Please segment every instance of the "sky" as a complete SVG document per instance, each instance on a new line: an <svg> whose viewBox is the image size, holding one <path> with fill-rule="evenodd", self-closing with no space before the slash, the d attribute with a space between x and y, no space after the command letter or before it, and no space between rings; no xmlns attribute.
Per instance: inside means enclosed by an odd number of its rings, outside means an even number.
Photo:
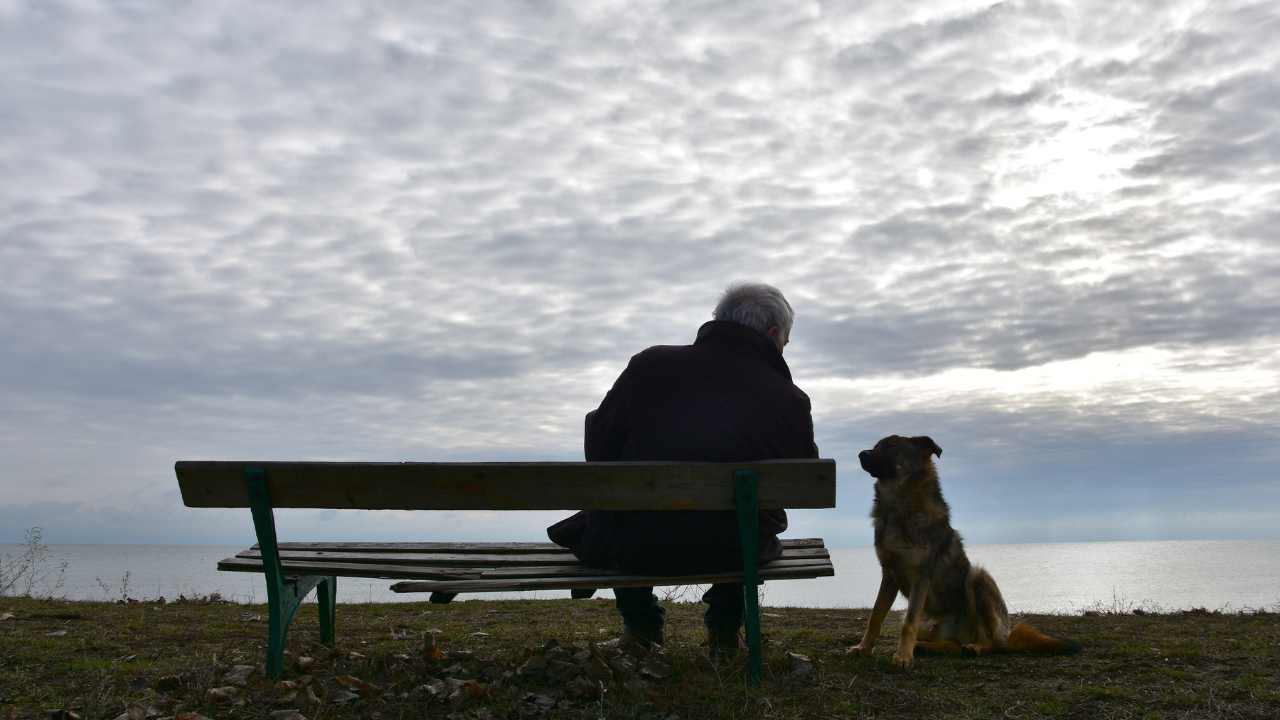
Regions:
<svg viewBox="0 0 1280 720"><path fill-rule="evenodd" d="M1280 42L1280 9L1274 2L595 2L117 2L0 0L0 543L40 525L47 543L249 543L249 512L183 508L172 469L178 459L417 461L581 460L583 421L633 354L652 344L689 344L730 281L760 280L781 288L798 313L786 357L798 385L810 395L820 453L838 462L838 508L792 512L791 537L823 536L833 548L870 544L871 483L855 456L885 434L930 434L945 451L937 463L955 527L972 543L1280 537ZM560 513L280 511L281 539L537 540Z"/></svg>

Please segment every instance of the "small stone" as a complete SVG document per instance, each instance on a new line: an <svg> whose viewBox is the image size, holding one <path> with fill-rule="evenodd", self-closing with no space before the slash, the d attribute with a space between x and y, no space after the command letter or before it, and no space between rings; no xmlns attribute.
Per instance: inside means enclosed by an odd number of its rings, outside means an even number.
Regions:
<svg viewBox="0 0 1280 720"><path fill-rule="evenodd" d="M182 677L178 675L166 675L157 679L155 689L160 692L170 692L180 689L183 683Z"/></svg>
<svg viewBox="0 0 1280 720"><path fill-rule="evenodd" d="M565 689L572 696L581 699L593 699L598 697L601 693L601 683L598 681L594 681L584 676L578 676L566 684Z"/></svg>
<svg viewBox="0 0 1280 720"><path fill-rule="evenodd" d="M240 689L233 686L224 686L209 689L206 694L206 700L212 704L223 705L227 705L238 704L243 702L240 695Z"/></svg>
<svg viewBox="0 0 1280 720"><path fill-rule="evenodd" d="M376 693L381 690L378 686L360 679L351 675L340 675L334 677L334 681L347 688L366 694Z"/></svg>
<svg viewBox="0 0 1280 720"><path fill-rule="evenodd" d="M660 680L670 677L673 673L673 668L669 658L662 654L655 653L646 658L641 662L639 670L640 674L647 677Z"/></svg>
<svg viewBox="0 0 1280 720"><path fill-rule="evenodd" d="M329 702L336 704L344 704L359 699L359 695L353 692L345 690L338 690L329 694L327 698Z"/></svg>
<svg viewBox="0 0 1280 720"><path fill-rule="evenodd" d="M241 613L240 620L243 622L261 622L262 616L259 614L249 612Z"/></svg>
<svg viewBox="0 0 1280 720"><path fill-rule="evenodd" d="M224 676L223 681L228 684L243 687L247 684L250 677L255 671L255 667L251 665L234 665Z"/></svg>
<svg viewBox="0 0 1280 720"><path fill-rule="evenodd" d="M315 663L315 658L308 656L300 656L295 661L295 665L300 672L308 672Z"/></svg>
<svg viewBox="0 0 1280 720"><path fill-rule="evenodd" d="M16 616L12 612L7 612L0 615L0 621L6 621L15 619Z"/></svg>
<svg viewBox="0 0 1280 720"><path fill-rule="evenodd" d="M67 630L54 630L46 633L47 636L56 637L62 637L67 635ZM64 711L67 712L72 712L70 711Z"/></svg>
<svg viewBox="0 0 1280 720"><path fill-rule="evenodd" d="M491 634L481 631L471 633L471 637L478 638L489 638Z"/></svg>
<svg viewBox="0 0 1280 720"><path fill-rule="evenodd" d="M535 655L522 664L516 672L521 676L543 672L547 668L548 662L545 656Z"/></svg>
<svg viewBox="0 0 1280 720"><path fill-rule="evenodd" d="M619 679L633 675L635 671L634 663L629 659L623 656L612 657L607 661L610 668Z"/></svg>

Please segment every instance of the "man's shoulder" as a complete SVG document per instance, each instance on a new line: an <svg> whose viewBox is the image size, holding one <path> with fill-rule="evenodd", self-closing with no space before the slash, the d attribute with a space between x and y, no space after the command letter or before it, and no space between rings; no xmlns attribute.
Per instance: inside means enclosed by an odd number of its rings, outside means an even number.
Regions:
<svg viewBox="0 0 1280 720"><path fill-rule="evenodd" d="M655 345L647 348L637 353L630 359L633 366L660 363L687 357L693 350L693 345Z"/></svg>

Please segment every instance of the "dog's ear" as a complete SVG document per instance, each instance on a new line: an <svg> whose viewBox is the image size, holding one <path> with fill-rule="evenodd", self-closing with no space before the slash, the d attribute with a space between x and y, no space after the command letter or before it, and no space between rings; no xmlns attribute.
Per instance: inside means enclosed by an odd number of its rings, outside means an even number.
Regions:
<svg viewBox="0 0 1280 720"><path fill-rule="evenodd" d="M942 450L932 438L928 436L917 436L910 439L910 441L927 453L931 453L939 457L941 456Z"/></svg>

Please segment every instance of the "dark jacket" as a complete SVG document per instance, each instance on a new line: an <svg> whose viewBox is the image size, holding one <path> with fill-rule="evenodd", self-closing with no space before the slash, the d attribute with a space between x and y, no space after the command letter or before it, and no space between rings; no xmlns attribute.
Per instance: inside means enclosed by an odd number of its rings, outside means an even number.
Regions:
<svg viewBox="0 0 1280 720"><path fill-rule="evenodd" d="M748 326L714 320L701 326L693 346L654 346L634 356L598 408L586 417L585 448L587 461L742 461L819 457L814 438L809 397L793 384L788 366L771 339ZM572 550L579 559L590 565L648 573L675 574L741 568L741 550L735 513L731 511L583 511L548 528L550 540ZM782 552L777 536L788 527L785 510L760 512L760 562L776 559Z"/></svg>

